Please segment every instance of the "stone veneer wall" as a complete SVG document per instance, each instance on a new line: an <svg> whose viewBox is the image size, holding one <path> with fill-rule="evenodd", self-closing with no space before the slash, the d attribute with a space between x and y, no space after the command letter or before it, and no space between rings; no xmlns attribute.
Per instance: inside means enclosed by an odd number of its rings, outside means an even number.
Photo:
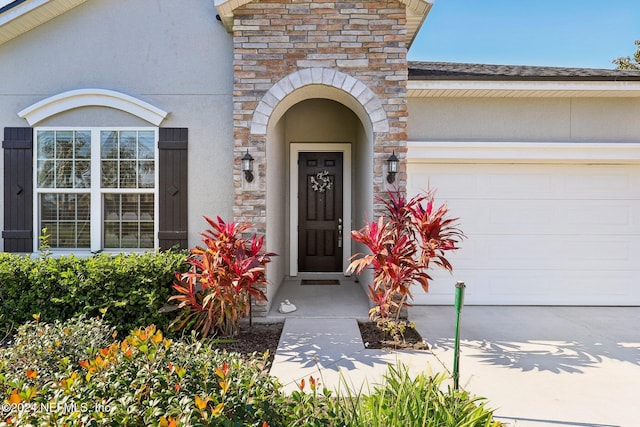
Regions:
<svg viewBox="0 0 640 427"><path fill-rule="evenodd" d="M251 222L258 233L264 233L266 228L265 178L267 166L265 162L266 123L277 102L297 88L310 84L323 84L335 87L350 94L367 108L372 123L377 122L378 126L374 126L374 195L386 193L387 188L384 173L387 158L394 149L401 161L401 169L395 181L402 190L406 185L406 131L407 117L406 84L407 79L406 16L405 5L396 0L360 1L303 0L255 0L236 9L233 30L234 56L234 140L236 155L234 174L235 197L234 220ZM249 186L243 181L239 159L248 148L255 161L256 180ZM265 103L265 94L269 91L277 94L274 101ZM377 117L371 117L372 105L382 106L376 112ZM384 126L379 126L381 120L385 121ZM300 72L309 69L308 73Z"/></svg>

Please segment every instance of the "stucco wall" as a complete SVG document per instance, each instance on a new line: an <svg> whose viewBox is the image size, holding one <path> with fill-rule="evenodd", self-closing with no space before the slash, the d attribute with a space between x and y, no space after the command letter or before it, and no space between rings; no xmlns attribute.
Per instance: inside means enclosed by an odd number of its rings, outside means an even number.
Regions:
<svg viewBox="0 0 640 427"><path fill-rule="evenodd" d="M541 141L548 142L571 141L638 141L640 137L640 100L636 98L498 98L409 98L408 140L417 141L429 140L484 141Z"/></svg>
<svg viewBox="0 0 640 427"><path fill-rule="evenodd" d="M268 301L266 307L267 312L271 305L279 287L283 280L286 273L288 255L287 251L288 233L287 225L288 211L288 163L286 159L288 155L288 148L285 142L285 119L275 125L268 138L266 154L269 167L273 169L273 173L267 175L267 192L266 205L267 213L266 238L267 250L278 255L272 258L272 262L267 267L267 278L270 282L266 289Z"/></svg>
<svg viewBox="0 0 640 427"><path fill-rule="evenodd" d="M228 219L232 217L233 193L232 179L233 155L232 106L233 67L232 38L216 18L216 12L211 0L191 0L188 5L170 0L134 0L122 1L92 0L0 46L0 127L29 125L16 113L36 102L65 91L83 88L99 88L115 90L149 103L170 113L161 126L189 128L189 245L199 242L199 231L205 226L202 215L220 215ZM48 125L76 125L129 126L140 121L111 110L90 108L85 111L78 110L47 120ZM0 205L0 224L4 223L3 210Z"/></svg>

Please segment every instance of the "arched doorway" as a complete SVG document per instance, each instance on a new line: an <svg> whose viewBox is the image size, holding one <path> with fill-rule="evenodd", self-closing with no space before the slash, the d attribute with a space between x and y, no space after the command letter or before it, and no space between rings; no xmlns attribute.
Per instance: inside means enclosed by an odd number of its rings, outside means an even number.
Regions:
<svg viewBox="0 0 640 427"><path fill-rule="evenodd" d="M300 273L311 274L321 270L344 274L353 252L360 252L359 248L351 248L350 232L374 217L374 196L386 192L383 177L387 157L402 146L401 126L391 128L386 111L379 97L363 82L338 70L326 69L303 69L290 74L273 85L255 106L247 128L237 127L236 150L239 158L248 150L256 160L257 179L250 183L242 179L237 168L236 202L234 206L234 216L240 220L253 222L256 232L266 234L267 249L280 255L268 266L267 276L271 284L266 290L270 302L287 276L298 277ZM331 217L333 222L328 229L304 241L300 237L300 153L337 153L341 155L342 169L342 205ZM311 241L317 243L318 235L336 245L343 244L332 254L334 262L303 264L301 269L299 249ZM302 180L312 184L311 176L318 182L332 173L318 176L325 169L318 169ZM342 236L336 233L342 219ZM328 159L330 163L341 161L336 159ZM393 114L400 116L402 111Z"/></svg>
<svg viewBox="0 0 640 427"><path fill-rule="evenodd" d="M352 254L350 232L352 228L359 228L365 218L370 218L372 214L372 200L371 179L373 172L372 140L360 118L350 109L340 102L325 98L309 98L296 103L286 110L268 131L266 144L267 174L266 202L267 234L273 247L279 247L285 265L283 275L296 276L300 273L329 272L345 272Z"/></svg>

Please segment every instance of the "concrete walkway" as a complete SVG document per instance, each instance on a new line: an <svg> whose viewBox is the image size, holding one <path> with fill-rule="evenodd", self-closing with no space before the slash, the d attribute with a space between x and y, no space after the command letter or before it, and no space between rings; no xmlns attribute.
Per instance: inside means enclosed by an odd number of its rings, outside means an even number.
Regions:
<svg viewBox="0 0 640 427"><path fill-rule="evenodd" d="M640 427L640 308L526 307L465 307L462 314L461 373L460 385L473 394L487 397L498 418L509 426L522 427ZM455 313L453 307L412 307L410 317L432 349L428 352L389 352L365 349L359 334L355 317L287 317L271 373L279 378L287 390L295 390L301 379L314 376L331 390L344 390L347 385L355 390L364 389L380 381L388 363L404 363L413 372L437 372L452 369Z"/></svg>
<svg viewBox="0 0 640 427"><path fill-rule="evenodd" d="M310 375L330 390L345 391L347 387L353 392L366 391L376 384L381 383L388 365L401 363L408 367L411 373L439 371L445 369L432 353L421 351L400 351L396 352L366 349L360 335L356 318L286 318L280 341L270 373L279 378L286 392L295 391L303 378L308 385Z"/></svg>

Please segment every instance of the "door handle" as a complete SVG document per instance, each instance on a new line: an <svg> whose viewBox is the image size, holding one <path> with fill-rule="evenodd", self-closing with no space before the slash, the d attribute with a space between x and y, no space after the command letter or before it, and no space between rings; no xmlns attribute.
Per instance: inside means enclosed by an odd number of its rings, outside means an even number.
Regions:
<svg viewBox="0 0 640 427"><path fill-rule="evenodd" d="M342 218L338 218L338 224L337 228L338 232L338 248L342 248L343 242L343 231Z"/></svg>

